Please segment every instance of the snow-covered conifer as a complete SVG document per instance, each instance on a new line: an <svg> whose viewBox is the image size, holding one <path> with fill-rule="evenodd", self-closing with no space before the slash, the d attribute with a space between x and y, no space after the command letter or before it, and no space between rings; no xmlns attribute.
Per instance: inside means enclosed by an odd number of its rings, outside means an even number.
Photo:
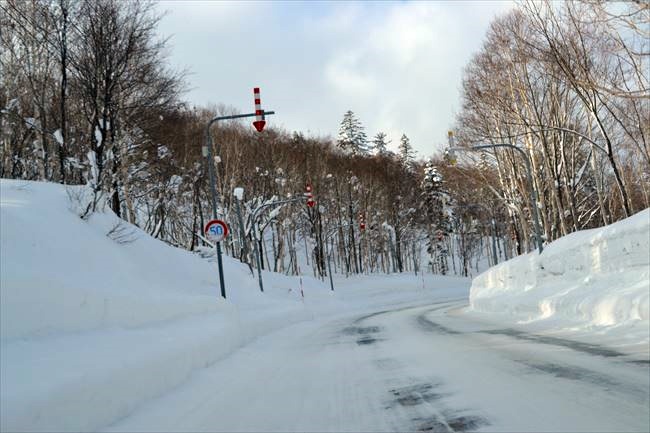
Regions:
<svg viewBox="0 0 650 433"><path fill-rule="evenodd" d="M424 177L422 182L423 198L422 202L429 221L429 241L427 250L431 256L432 262L437 264L438 271L442 274L446 274L448 269L447 262L447 258L448 252L445 240L451 231L450 214L447 208L450 199L448 193L444 188L444 181L442 176L434 164L431 161L426 164L424 171Z"/></svg>
<svg viewBox="0 0 650 433"><path fill-rule="evenodd" d="M368 154L368 146L367 137L365 133L364 128L353 112L349 109L344 115L340 126L337 145L340 149L349 154L356 155Z"/></svg>
<svg viewBox="0 0 650 433"><path fill-rule="evenodd" d="M411 167L415 160L415 151L410 143L410 139L408 138L406 134L403 134L400 139L400 143L398 148L399 150L399 159L406 167Z"/></svg>
<svg viewBox="0 0 650 433"><path fill-rule="evenodd" d="M383 132L378 132L375 136L372 141L374 150L377 155L385 156L389 154L390 152L387 147L391 140L387 140L387 135Z"/></svg>

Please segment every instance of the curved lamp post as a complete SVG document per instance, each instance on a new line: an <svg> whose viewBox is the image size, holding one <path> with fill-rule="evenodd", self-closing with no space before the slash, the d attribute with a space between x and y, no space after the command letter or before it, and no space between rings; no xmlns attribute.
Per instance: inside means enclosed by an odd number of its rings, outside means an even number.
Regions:
<svg viewBox="0 0 650 433"><path fill-rule="evenodd" d="M536 241L537 247L540 254L543 252L543 246L539 216L537 205L537 194L532 179L532 172L530 160L524 150L511 144L503 143L484 145L478 145L467 147L453 147L453 133L449 130L449 142L450 146L447 150L452 161L455 161L455 156L453 152L458 151L479 151L484 149L504 147L513 149L519 152L525 162L527 179L529 185L531 205L533 217Z"/></svg>
<svg viewBox="0 0 650 433"><path fill-rule="evenodd" d="M292 199L276 201L268 203L265 203L257 207L253 212L251 218L252 230L254 241L254 245L258 274L258 281L261 292L264 292L263 285L261 270L261 251L259 251L257 235L257 231L255 228L256 220L260 211L268 207L278 205L293 203L304 200L303 197L292 198Z"/></svg>
<svg viewBox="0 0 650 433"><path fill-rule="evenodd" d="M217 212L219 199L216 188L217 178L214 167L214 160L212 154L212 139L210 133L210 127L215 123L222 120L227 120L252 117L256 117L260 115L254 112L249 114L245 114L225 116L219 116L211 119L205 127L205 144L203 147L203 156L207 158L208 168L210 180L210 184L211 200L213 219L218 219ZM217 262L218 263L220 288L222 297L226 298L223 270L221 243L216 241ZM275 114L275 111L262 111L262 118L267 115Z"/></svg>

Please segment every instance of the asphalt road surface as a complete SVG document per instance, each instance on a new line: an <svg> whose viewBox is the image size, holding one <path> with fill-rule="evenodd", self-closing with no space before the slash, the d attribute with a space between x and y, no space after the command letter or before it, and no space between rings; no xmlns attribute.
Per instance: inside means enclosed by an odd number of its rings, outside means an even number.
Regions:
<svg viewBox="0 0 650 433"><path fill-rule="evenodd" d="M135 413L111 427L110 431L434 431L438 432L491 431L650 431L650 364L612 349L470 320L461 312L467 301L451 300L424 306L396 309L342 319L306 322L268 335L255 341L227 358L196 373L182 386L140 407Z"/></svg>

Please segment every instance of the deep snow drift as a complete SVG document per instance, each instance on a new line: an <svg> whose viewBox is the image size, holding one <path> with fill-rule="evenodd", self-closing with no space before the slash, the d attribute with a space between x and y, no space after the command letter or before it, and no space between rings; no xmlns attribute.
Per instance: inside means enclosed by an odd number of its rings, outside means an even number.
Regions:
<svg viewBox="0 0 650 433"><path fill-rule="evenodd" d="M189 252L169 246L116 217L111 211L97 212L84 221L78 216L79 200L83 200L84 187L65 187L55 184L1 179L0 190L0 430L87 431L102 429L131 413L144 402L161 395L187 381L193 373L224 358L257 337L310 320L375 311L386 306L425 304L433 299L467 297L469 279L406 275L336 279L336 292L330 292L328 282L305 276L298 278L264 272L265 294L258 291L257 280L244 265L224 255L225 278L228 300L220 298L216 263Z"/></svg>
<svg viewBox="0 0 650 433"><path fill-rule="evenodd" d="M583 339L593 339L647 354L649 349L650 283L650 210L646 209L631 217L606 227L573 233L548 245L540 256L535 252L520 256L489 269L473 280L468 312L500 321L506 321L540 330L568 333Z"/></svg>

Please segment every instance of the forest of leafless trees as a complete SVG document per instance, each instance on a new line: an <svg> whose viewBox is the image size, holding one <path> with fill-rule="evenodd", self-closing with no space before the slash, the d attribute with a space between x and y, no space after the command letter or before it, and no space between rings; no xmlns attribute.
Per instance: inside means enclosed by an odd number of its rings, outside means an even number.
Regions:
<svg viewBox="0 0 650 433"><path fill-rule="evenodd" d="M228 106L193 107L182 98L188 84L185 72L172 70L166 62L167 45L155 32L161 18L152 2L108 0L0 0L0 177L55 182L68 185L87 185L90 192L78 212L82 219L109 208L124 219L169 244L191 250L204 250L203 225L212 217L206 161L201 152L205 126L212 117L233 112ZM376 130L368 140L360 121L350 112L344 114L338 138L311 137L272 128L259 133L241 123L225 122L212 127L214 167L218 175L219 216L229 222L232 234L224 244L226 253L254 267L253 239L258 238L262 268L290 274L300 273L299 264L306 259L320 278L328 274L327 258L331 259L332 271L346 274L380 272L423 272L475 274L480 260L493 264L535 248L524 160L511 150L463 153L459 165L445 163L442 150L444 138L430 144L439 154L426 161L416 158L405 133L396 152L387 151L384 133ZM567 2L525 1L492 22L481 49L464 68L461 86L462 105L454 126L458 146L506 143L523 148L531 162L545 243L572 232L609 224L650 207L650 8L647 2L612 3L588 0ZM303 194L306 184L312 185L317 206L309 207L303 203L269 208L253 221L254 210L263 203ZM244 189L242 201L234 193L235 187Z"/></svg>
<svg viewBox="0 0 650 433"><path fill-rule="evenodd" d="M556 3L555 2L523 2L519 9L494 21L487 34L483 48L466 68L463 80L463 108L458 118L458 129L465 142L510 143L525 149L532 163L534 184L540 195L539 202L544 235L549 241L577 230L608 224L630 215L649 206L650 166L650 91L649 87L650 55L650 9L647 2L610 3L597 1ZM511 151L498 151L485 156L498 173L500 186L493 191L507 206L521 237L528 238L531 232L525 198L526 186L521 175L522 163Z"/></svg>

